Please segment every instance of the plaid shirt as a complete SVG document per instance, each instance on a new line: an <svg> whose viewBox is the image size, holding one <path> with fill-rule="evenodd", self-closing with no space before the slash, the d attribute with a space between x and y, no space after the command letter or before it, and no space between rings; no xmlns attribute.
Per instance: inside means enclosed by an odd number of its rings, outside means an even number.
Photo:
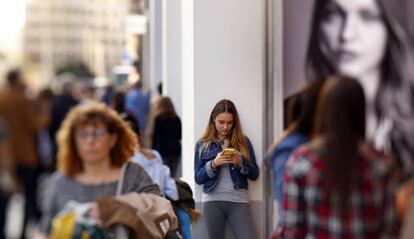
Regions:
<svg viewBox="0 0 414 239"><path fill-rule="evenodd" d="M285 177L283 205L284 209L280 225L276 233L276 238L339 238L343 239L352 238L378 238L382 235L387 235L394 239L398 233L398 223L394 206L393 180L391 180L391 158L374 150L365 145L361 147L362 155L356 166L361 178L350 194L350 207L344 214L340 214L337 201L330 200L326 192L326 177L324 173L326 166L321 157L306 145L294 152L287 165Z"/></svg>

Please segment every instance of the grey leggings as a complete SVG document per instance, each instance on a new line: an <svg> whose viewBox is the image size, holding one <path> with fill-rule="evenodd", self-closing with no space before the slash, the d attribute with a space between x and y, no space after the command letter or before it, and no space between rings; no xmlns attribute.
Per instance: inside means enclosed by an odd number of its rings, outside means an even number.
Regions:
<svg viewBox="0 0 414 239"><path fill-rule="evenodd" d="M213 201L209 202L203 202L202 207L203 215L205 219L209 236L210 239L225 239L225 225L227 221L233 233L237 239L257 239L256 233L254 228L250 207L248 203L237 203L221 201Z"/></svg>

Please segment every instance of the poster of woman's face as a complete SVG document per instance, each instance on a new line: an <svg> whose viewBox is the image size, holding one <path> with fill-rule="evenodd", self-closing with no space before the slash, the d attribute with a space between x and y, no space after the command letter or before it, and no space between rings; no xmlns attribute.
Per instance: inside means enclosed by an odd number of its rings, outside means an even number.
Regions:
<svg viewBox="0 0 414 239"><path fill-rule="evenodd" d="M407 172L411 172L413 167L414 149L414 130L414 115L414 63L412 51L413 41L410 28L409 15L414 12L414 4L407 0L285 0L283 12L283 55L284 89L285 97L292 96L303 82L318 78L323 78L332 74L341 74L352 77L359 81L364 90L367 108L367 137L369 142L379 149L392 152Z"/></svg>
<svg viewBox="0 0 414 239"><path fill-rule="evenodd" d="M384 58L388 35L381 11L375 0L335 0L327 3L320 23L320 37L319 46L327 59L329 59L337 70L342 73L354 77L359 77L368 74L372 71L376 71Z"/></svg>

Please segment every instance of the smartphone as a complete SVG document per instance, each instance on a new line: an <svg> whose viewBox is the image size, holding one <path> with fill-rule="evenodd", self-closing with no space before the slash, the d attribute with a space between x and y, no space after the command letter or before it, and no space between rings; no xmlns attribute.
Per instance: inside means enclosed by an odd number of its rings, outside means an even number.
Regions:
<svg viewBox="0 0 414 239"><path fill-rule="evenodd" d="M224 149L224 150L222 154L224 156L234 156L236 154L236 150L233 148L228 148Z"/></svg>

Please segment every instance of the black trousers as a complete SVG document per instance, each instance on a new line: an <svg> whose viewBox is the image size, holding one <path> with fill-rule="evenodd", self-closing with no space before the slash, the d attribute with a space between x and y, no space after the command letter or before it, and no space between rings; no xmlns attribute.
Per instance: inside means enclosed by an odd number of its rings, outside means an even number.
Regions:
<svg viewBox="0 0 414 239"><path fill-rule="evenodd" d="M7 212L7 208L9 199L9 195L0 188L0 239L5 239L6 237L5 232L5 228Z"/></svg>
<svg viewBox="0 0 414 239"><path fill-rule="evenodd" d="M181 159L181 157L179 156L166 156L164 157L163 158L164 164L168 166L170 169L171 173L171 177L178 177L177 172L179 163Z"/></svg>
<svg viewBox="0 0 414 239"><path fill-rule="evenodd" d="M26 238L26 229L28 222L32 219L37 221L40 217L40 213L37 206L37 193L36 195L37 187L38 169L30 167L18 166L17 169L17 175L19 179L22 186L23 191L25 200L24 207L24 213L22 230L21 234L21 238L24 239Z"/></svg>

